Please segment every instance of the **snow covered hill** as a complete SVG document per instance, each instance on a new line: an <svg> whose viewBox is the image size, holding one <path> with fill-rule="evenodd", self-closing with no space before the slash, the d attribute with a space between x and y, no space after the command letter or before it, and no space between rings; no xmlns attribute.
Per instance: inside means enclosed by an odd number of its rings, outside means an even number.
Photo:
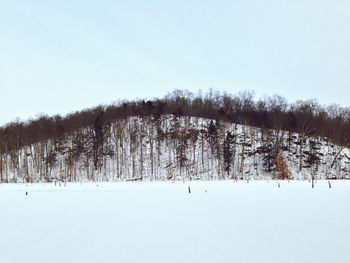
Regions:
<svg viewBox="0 0 350 263"><path fill-rule="evenodd" d="M268 130L247 126L194 117L179 117L172 115L163 115L158 117L152 116L142 117L134 116L102 126L90 126L60 138L54 138L23 147L20 151L8 153L1 156L0 168L2 181L13 182L40 182L57 180L62 181L102 181L137 180L150 181L183 180L264 179L288 179L350 179L350 150L336 145L325 138L313 137L280 130Z"/></svg>

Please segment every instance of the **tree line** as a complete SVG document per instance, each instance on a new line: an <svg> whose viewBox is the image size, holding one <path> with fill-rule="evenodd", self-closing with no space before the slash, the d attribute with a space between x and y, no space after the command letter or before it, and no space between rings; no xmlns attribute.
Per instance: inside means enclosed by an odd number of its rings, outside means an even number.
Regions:
<svg viewBox="0 0 350 263"><path fill-rule="evenodd" d="M157 180L167 178L199 178L212 179L261 177L260 172L277 173L278 178L289 178L288 165L297 166L301 175L303 170L315 177L320 170L327 177L333 176L340 178L347 176L349 156L342 153L349 140L349 110L334 105L322 108L316 101L299 101L291 105L279 95L255 100L252 92L243 92L236 95L223 94L211 90L205 94L177 90L160 99L131 101L125 101L107 106L100 106L73 113L64 117L58 116L49 117L44 115L36 119L23 122L14 122L0 128L0 182L7 182L19 179L27 182L36 181L50 181L54 178L71 181L105 179L136 179ZM328 141L341 145L337 151ZM333 159L331 167L327 164L328 157ZM322 153L327 148L328 154Z"/></svg>
<svg viewBox="0 0 350 263"><path fill-rule="evenodd" d="M350 108L344 108L337 105L322 106L315 100L299 101L289 104L285 98L277 95L255 100L253 92L244 91L234 95L211 90L205 94L200 93L194 94L185 90L176 90L162 98L146 101L142 100L132 101L124 101L108 106L99 106L69 114L63 117L58 115L50 117L43 115L35 119L22 122L12 122L0 128L0 154L7 153L39 141L50 139L59 139L72 134L81 128L90 127L96 131L98 137L102 137L98 130L114 121L124 119L130 116L159 116L165 114L173 114L177 116L187 116L207 118L252 126L267 129L282 130L299 133L303 136L315 136L326 137L334 143L345 146L350 143Z"/></svg>

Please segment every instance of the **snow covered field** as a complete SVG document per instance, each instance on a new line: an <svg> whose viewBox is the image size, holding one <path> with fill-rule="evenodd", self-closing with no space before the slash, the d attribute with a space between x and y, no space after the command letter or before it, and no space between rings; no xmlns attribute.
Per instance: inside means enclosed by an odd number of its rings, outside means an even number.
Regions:
<svg viewBox="0 0 350 263"><path fill-rule="evenodd" d="M223 181L219 182L164 183L103 183L69 184L65 187L52 184L16 185L0 184L0 263L39 263L142 262L162 263L171 262L211 263L218 262L338 262L350 262L350 181L332 181L332 188L328 189L328 181L317 181L314 190L309 182L280 182L280 189L275 181L242 182ZM188 193L189 184L192 194Z"/></svg>

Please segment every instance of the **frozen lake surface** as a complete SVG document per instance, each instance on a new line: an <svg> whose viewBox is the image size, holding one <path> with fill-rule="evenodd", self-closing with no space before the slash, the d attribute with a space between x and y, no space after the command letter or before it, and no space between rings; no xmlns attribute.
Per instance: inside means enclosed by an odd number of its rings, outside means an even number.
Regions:
<svg viewBox="0 0 350 263"><path fill-rule="evenodd" d="M0 263L63 263L148 262L152 263L181 262L198 263L231 262L299 262L329 262L350 263L350 181L333 181L331 190L327 181L317 181L314 190L308 181L282 181L279 188L276 181L258 181L244 182L223 181L218 182L110 183L92 183L59 185L49 184L18 185L12 184L0 184ZM187 192L191 186L191 195Z"/></svg>

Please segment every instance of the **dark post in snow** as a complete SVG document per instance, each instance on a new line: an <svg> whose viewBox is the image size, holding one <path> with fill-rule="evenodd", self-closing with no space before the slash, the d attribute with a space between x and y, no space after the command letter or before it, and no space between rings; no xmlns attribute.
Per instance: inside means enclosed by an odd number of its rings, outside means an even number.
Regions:
<svg viewBox="0 0 350 263"><path fill-rule="evenodd" d="M191 190L189 185L188 187L188 191L190 195L191 194Z"/></svg>
<svg viewBox="0 0 350 263"><path fill-rule="evenodd" d="M329 188L331 188L331 184L329 179L328 182Z"/></svg>

